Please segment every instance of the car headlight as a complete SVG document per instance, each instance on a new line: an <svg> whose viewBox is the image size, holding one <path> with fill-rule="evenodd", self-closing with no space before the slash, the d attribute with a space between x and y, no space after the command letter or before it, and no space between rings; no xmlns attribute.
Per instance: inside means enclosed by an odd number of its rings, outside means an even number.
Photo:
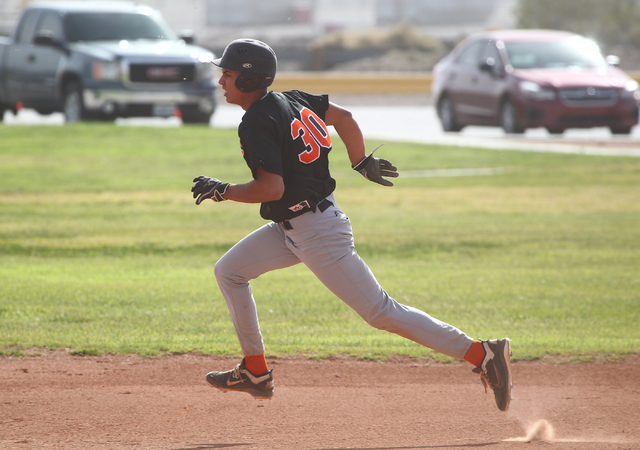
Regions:
<svg viewBox="0 0 640 450"><path fill-rule="evenodd" d="M637 81L633 80L629 80L622 91L622 98L633 98L640 99L640 94L638 91L639 87L640 87Z"/></svg>
<svg viewBox="0 0 640 450"><path fill-rule="evenodd" d="M120 63L116 61L95 61L93 64L93 75L94 79L99 80L107 80L116 81L121 79L121 72Z"/></svg>
<svg viewBox="0 0 640 450"><path fill-rule="evenodd" d="M211 53L202 53L197 56L198 62L196 65L197 69L198 79L201 81L214 80L214 70L215 66L211 63L214 59L214 55Z"/></svg>
<svg viewBox="0 0 640 450"><path fill-rule="evenodd" d="M547 100L552 100L556 98L555 92L551 89L545 88L534 82L528 81L521 81L519 84L519 89L523 95L534 100L544 101Z"/></svg>
<svg viewBox="0 0 640 450"><path fill-rule="evenodd" d="M197 79L201 81L212 81L214 78L214 70L215 66L211 63L199 63L196 65L197 73Z"/></svg>

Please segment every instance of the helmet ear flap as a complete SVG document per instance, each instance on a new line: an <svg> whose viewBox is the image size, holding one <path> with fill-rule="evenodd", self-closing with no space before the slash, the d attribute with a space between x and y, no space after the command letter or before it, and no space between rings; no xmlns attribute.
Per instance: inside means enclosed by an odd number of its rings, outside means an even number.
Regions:
<svg viewBox="0 0 640 450"><path fill-rule="evenodd" d="M243 74L240 74L236 79L235 84L237 89L243 92L252 92L260 88L260 82L259 78L255 77L247 77Z"/></svg>

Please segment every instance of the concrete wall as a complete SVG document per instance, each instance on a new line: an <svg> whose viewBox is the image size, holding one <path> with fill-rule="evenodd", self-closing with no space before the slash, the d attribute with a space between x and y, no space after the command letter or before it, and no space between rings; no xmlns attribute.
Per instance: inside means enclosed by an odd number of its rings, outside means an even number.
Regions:
<svg viewBox="0 0 640 450"><path fill-rule="evenodd" d="M337 29L366 29L374 27L378 24L378 14L376 0L316 0L313 11L313 22L318 34Z"/></svg>
<svg viewBox="0 0 640 450"><path fill-rule="evenodd" d="M492 14L495 7L504 0L317 0L207 0L207 24L214 26L227 26L232 25L241 26L298 23L311 23L322 28L341 25L345 28L359 27L364 28L380 25L387 25L399 22L408 22L418 25L440 25L485 22Z"/></svg>
<svg viewBox="0 0 640 450"><path fill-rule="evenodd" d="M321 34L328 30L339 28L357 28L364 29L376 26L385 26L404 21L420 26L458 26L464 23L474 23L481 26L493 17L497 17L496 12L508 13L505 4L513 4L517 0L178 0L141 0L140 2L159 9L174 30L190 29L203 36L211 35L217 28L244 27L253 30L268 27L306 26L312 34ZM0 0L0 34L7 34L12 30L19 13L31 0Z"/></svg>
<svg viewBox="0 0 640 450"><path fill-rule="evenodd" d="M206 24L211 27L222 26L226 27L233 26L251 26L255 25L266 26L279 24L306 23L310 22L310 15L313 5L311 0L304 1L298 0L263 0L259 1L253 0L206 0Z"/></svg>
<svg viewBox="0 0 640 450"><path fill-rule="evenodd" d="M0 35L7 35L11 34L18 18L20 12L28 2L24 0L0 0Z"/></svg>
<svg viewBox="0 0 640 450"><path fill-rule="evenodd" d="M446 0L442 1L436 0L377 0L378 16L378 25L384 25L393 24L399 22L406 22L421 26L434 25L449 25L484 22L489 18L498 0Z"/></svg>

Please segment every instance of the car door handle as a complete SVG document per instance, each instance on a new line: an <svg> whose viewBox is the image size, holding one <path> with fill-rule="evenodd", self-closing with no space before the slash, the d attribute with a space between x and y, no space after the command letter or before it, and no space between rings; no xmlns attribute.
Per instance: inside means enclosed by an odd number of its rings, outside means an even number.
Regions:
<svg viewBox="0 0 640 450"><path fill-rule="evenodd" d="M28 62L35 62L36 60L36 55L34 54L29 54L28 58Z"/></svg>

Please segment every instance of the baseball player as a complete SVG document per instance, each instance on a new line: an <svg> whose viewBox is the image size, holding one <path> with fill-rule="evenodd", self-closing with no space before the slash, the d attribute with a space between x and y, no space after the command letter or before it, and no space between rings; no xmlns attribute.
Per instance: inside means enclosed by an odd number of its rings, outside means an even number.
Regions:
<svg viewBox="0 0 640 450"><path fill-rule="evenodd" d="M398 303L379 284L371 271L355 250L350 221L337 204L333 194L336 184L329 171L328 158L332 145L327 127L332 126L344 143L353 168L369 180L383 186L394 186L388 178L398 177L397 169L389 161L366 154L361 130L349 111L329 101L328 95L313 95L299 91L276 92L267 90L276 75L277 61L274 51L265 43L247 38L230 42L221 57L212 62L223 70L219 82L228 103L238 105L246 111L238 128L242 154L253 178L245 184L233 184L204 176L196 176L191 190L198 206L205 200L261 203L260 215L269 222L244 238L230 249L215 265L215 276L230 312L244 357L241 363L228 372L209 372L205 379L219 390L246 392L259 399L270 399L274 392L273 372L268 366L250 281L269 271L304 263L328 289L352 308L371 326L394 333L444 354L472 362L484 385L492 388L498 408L506 412L510 404L512 381L510 365L511 352L509 339L481 341L472 339L460 330L415 308Z"/></svg>

